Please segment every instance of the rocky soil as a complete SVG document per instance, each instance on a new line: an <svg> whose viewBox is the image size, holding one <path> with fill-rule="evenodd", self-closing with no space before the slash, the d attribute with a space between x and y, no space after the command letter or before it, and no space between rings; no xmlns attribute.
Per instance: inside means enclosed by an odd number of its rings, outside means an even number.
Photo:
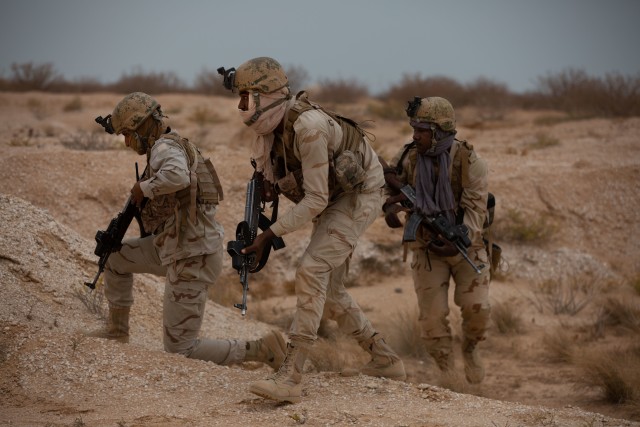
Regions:
<svg viewBox="0 0 640 427"><path fill-rule="evenodd" d="M637 190L640 176L640 119L563 121L546 124L558 113L506 111L488 118L474 109L459 111L459 137L469 140L490 163L490 186L498 201L496 233L505 255L503 270L492 286L492 305L509 305L524 323L518 333L502 334L495 327L481 351L487 365L487 379L479 386L469 386L460 378L440 379L432 363L418 353L403 355L409 376L405 383L362 376L340 377L338 368L355 367L366 358L361 349L341 337L331 338L331 324L318 346L318 356L306 366L303 401L295 405L277 405L248 393L248 384L269 374L269 368L255 363L224 367L163 352L161 341L162 280L152 276L136 276L131 344L125 345L83 336L82 331L101 326L106 304L99 289L92 293L82 284L96 273L93 236L121 209L134 178L134 164L145 159L121 148L122 140L104 134L93 118L110 113L120 95L0 94L0 287L0 425L25 426L379 425L422 426L640 426L640 406L606 404L598 388L585 386L575 365L551 360L544 342L550 336L569 332L567 347L582 350L592 347L609 348L637 343L637 331L619 331L594 339L586 339L605 297L616 297L637 305L640 297L630 284L640 276L640 198ZM226 189L219 216L230 241L243 214L245 185L252 170L248 162L248 133L235 115L235 100L191 95L159 96L173 128L198 143L214 163ZM295 303L290 292L297 259L304 248L308 229L284 237L288 248L273 254L265 270L252 277L248 317L243 319L232 304L240 293L237 275L228 264L212 292L201 334L209 337L255 339L274 327L285 331ZM411 340L409 317L417 310L407 263L403 263L399 231L388 229L381 217L367 232L354 254L351 291L373 322L397 348ZM576 297L593 299L578 314L553 315L540 291L541 283L571 281L587 282L592 290ZM544 243L530 244L499 240L513 225L506 220L517 213L532 222L543 217L551 236ZM378 120L368 129L376 134L376 150L388 160L410 136L407 123ZM367 118L366 104L335 107L359 119ZM459 324L459 315L453 309L454 326Z"/></svg>

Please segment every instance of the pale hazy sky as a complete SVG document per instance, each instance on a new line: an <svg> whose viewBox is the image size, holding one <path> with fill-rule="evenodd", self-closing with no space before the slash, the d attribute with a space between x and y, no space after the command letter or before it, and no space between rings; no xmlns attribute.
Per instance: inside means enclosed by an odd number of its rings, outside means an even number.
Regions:
<svg viewBox="0 0 640 427"><path fill-rule="evenodd" d="M613 71L633 76L640 75L640 0L317 0L172 0L0 0L0 76L9 77L12 62L52 63L67 80L92 76L105 83L115 82L121 75L139 68L148 72L175 72L186 84L192 84L196 75L204 69L213 70L220 66L231 67L257 56L272 56L286 66L301 66L310 74L310 84L320 79L357 78L374 93L385 90L407 73L420 73L423 77L444 75L466 84L482 76L506 85L513 91L520 92L534 89L539 77L571 68L581 69L596 77Z"/></svg>

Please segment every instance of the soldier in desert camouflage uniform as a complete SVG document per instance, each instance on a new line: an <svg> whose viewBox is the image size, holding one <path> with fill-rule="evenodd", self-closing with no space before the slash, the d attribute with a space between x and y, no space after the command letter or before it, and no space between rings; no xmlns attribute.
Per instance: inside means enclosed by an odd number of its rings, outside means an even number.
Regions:
<svg viewBox="0 0 640 427"><path fill-rule="evenodd" d="M376 331L344 286L349 260L360 236L381 212L384 182L382 167L362 130L352 121L329 112L311 103L303 91L292 99L288 85L288 80L279 63L271 57L253 58L235 69L225 71L225 86L239 93L239 112L245 124L256 132L252 157L268 183L267 198L282 194L296 204L254 240L254 244L246 248L245 253L257 252L258 256L274 236L283 236L313 221L313 228L309 244L300 261L295 280L297 306L289 333L290 343L285 361L274 377L251 384L250 391L261 396L279 401L298 402L301 397L301 381L304 362L316 339L323 312L336 321L341 331L355 338L372 357L370 363L360 371L368 375L404 380L406 376L402 361Z"/></svg>
<svg viewBox="0 0 640 427"><path fill-rule="evenodd" d="M414 98L407 109L413 132L413 141L403 147L388 167L383 159L386 180L392 190L408 184L415 188L418 208L429 216L443 212L451 222L463 223L468 227L471 244L467 253L477 266L483 265L479 274L468 264L453 246L440 236L436 236L424 225L420 227L416 242L406 243L413 252L412 271L418 302L422 337L429 353L443 372L452 372L454 365L451 328L447 317L449 313L448 296L450 276L455 282L454 303L461 308L463 337L462 348L466 378L471 383L480 383L484 377L484 370L476 348L477 344L484 340L490 317L489 292L489 270L488 255L482 235L487 209L488 187L488 168L486 162L478 156L469 143L456 139L455 113L449 101L441 97ZM387 198L384 207L387 223L393 228L403 226L395 214L402 209L397 203L407 199L400 193Z"/></svg>
<svg viewBox="0 0 640 427"><path fill-rule="evenodd" d="M136 92L126 96L116 106L111 116L111 123L114 133L124 135L126 146L147 157L148 171L131 189L132 200L140 207L144 198L148 198L141 212L144 229L152 234L141 238L125 239L121 251L111 254L105 267L105 294L109 302L108 324L105 329L90 334L127 343L129 339L129 314L133 301L133 273L148 273L166 277L163 306L164 349L169 352L225 365L249 361L261 361L277 369L283 360L286 344L280 333L273 331L265 337L256 341L202 339L198 337L204 313L208 287L215 282L221 270L223 229L215 218L218 203L222 198L222 189L213 166L209 160L205 160L195 145L165 126L160 105L147 94Z"/></svg>

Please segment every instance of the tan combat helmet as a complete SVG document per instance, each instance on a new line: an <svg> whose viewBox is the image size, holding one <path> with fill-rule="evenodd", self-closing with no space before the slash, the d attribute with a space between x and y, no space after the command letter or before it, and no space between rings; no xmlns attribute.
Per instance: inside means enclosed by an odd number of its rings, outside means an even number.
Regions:
<svg viewBox="0 0 640 427"><path fill-rule="evenodd" d="M450 102L442 97L433 97L421 98L417 97L410 101L406 111L411 121L418 123L433 123L437 125L443 130L449 132L455 131L456 125L455 112Z"/></svg>
<svg viewBox="0 0 640 427"><path fill-rule="evenodd" d="M255 91L266 94L271 93L288 86L288 79L281 65L275 59L268 57L258 57L249 60L239 66L235 72L233 86L238 92Z"/></svg>
<svg viewBox="0 0 640 427"><path fill-rule="evenodd" d="M158 111L161 118L160 106L157 101L147 94L140 92L134 92L124 97L116 106L111 116L111 122L115 133L119 135L124 131L135 131L149 117L157 111Z"/></svg>

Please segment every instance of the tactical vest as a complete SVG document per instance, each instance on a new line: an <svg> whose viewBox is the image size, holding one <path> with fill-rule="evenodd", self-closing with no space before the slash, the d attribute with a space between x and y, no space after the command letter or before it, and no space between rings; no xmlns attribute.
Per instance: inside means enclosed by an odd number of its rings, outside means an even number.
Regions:
<svg viewBox="0 0 640 427"><path fill-rule="evenodd" d="M328 159L329 167L329 191L331 198L345 190L340 174L336 175L336 159L342 154L348 151L355 154L364 178L364 170L362 170L363 154L358 154L363 143L365 134L361 127L353 120L342 116L334 112L326 110L319 105L309 101L307 93L301 90L296 96L296 101L289 111L285 120L283 133L280 138L277 134L273 149L276 159L276 172L278 179L276 186L279 192L296 204L304 197L302 167L301 161L295 157L294 152L295 131L294 124L302 113L313 109L322 111L340 126L343 133L342 142L339 151L335 152L329 147ZM349 186L354 186L354 183L349 183Z"/></svg>
<svg viewBox="0 0 640 427"><path fill-rule="evenodd" d="M223 200L223 190L218 176L210 159L204 159L199 149L187 139L181 137L175 132L163 134L160 138L168 139L176 143L181 147L187 158L190 175L190 185L175 193L159 196L147 202L141 213L145 230L154 232L172 215L181 212L185 215L187 211L192 222L196 221L196 205L211 204L216 205Z"/></svg>
<svg viewBox="0 0 640 427"><path fill-rule="evenodd" d="M473 152L473 145L464 140L455 140L459 142L457 151L452 160L451 187L457 205L459 204L464 189L469 187L470 183L469 172L469 159ZM483 239L490 261L490 267L491 277L500 266L502 250L501 247L494 242L491 227L494 218L495 208L495 198L493 194L489 192L488 196L486 213L483 228ZM400 157L396 166L396 170L398 175L402 174L403 164L404 159L408 155L411 168L408 172L414 175L417 162L417 150L413 149L417 145L413 142L405 145L404 150ZM456 223L463 223L464 210L459 209L456 216Z"/></svg>

